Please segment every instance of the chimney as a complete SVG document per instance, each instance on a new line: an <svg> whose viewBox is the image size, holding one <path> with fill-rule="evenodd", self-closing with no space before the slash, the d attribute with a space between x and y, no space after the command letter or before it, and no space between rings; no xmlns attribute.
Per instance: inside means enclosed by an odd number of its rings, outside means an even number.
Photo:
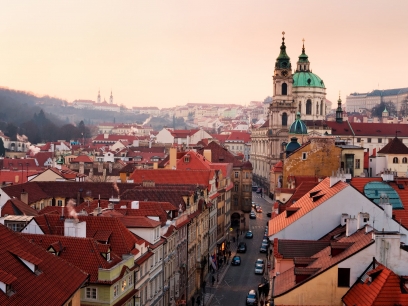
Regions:
<svg viewBox="0 0 408 306"><path fill-rule="evenodd" d="M93 176L93 168L94 167L90 168L89 175L90 178L94 177Z"/></svg>
<svg viewBox="0 0 408 306"><path fill-rule="evenodd" d="M343 213L341 217L341 226L347 225L346 224L347 220L349 217L349 215L345 213Z"/></svg>
<svg viewBox="0 0 408 306"><path fill-rule="evenodd" d="M158 169L158 162L153 162L153 169Z"/></svg>
<svg viewBox="0 0 408 306"><path fill-rule="evenodd" d="M64 236L86 238L86 222L78 222L78 221L74 219L70 219L66 218L64 222Z"/></svg>
<svg viewBox="0 0 408 306"><path fill-rule="evenodd" d="M114 203L110 202L108 205L108 209L114 209Z"/></svg>
<svg viewBox="0 0 408 306"><path fill-rule="evenodd" d="M392 218L392 205L390 204L388 196L386 194L382 194L381 193L379 201L380 200L379 206L383 208L384 210L385 215L390 219Z"/></svg>
<svg viewBox="0 0 408 306"><path fill-rule="evenodd" d="M132 145L134 147L139 147L139 140L138 139L134 139Z"/></svg>
<svg viewBox="0 0 408 306"><path fill-rule="evenodd" d="M352 235L353 234L357 231L357 219L355 217L351 217L346 220L346 235L347 237Z"/></svg>
<svg viewBox="0 0 408 306"><path fill-rule="evenodd" d="M79 165L79 174L84 174L84 162L80 162Z"/></svg>
<svg viewBox="0 0 408 306"><path fill-rule="evenodd" d="M175 147L171 147L169 151L170 151L169 156L169 165L170 169L176 169L177 157L177 148Z"/></svg>
<svg viewBox="0 0 408 306"><path fill-rule="evenodd" d="M360 212L358 215L357 224L357 228L360 229L364 226L369 222L369 214L367 213Z"/></svg>
<svg viewBox="0 0 408 306"><path fill-rule="evenodd" d="M363 119L363 123L367 123L368 121L368 120L367 116L364 116Z"/></svg>
<svg viewBox="0 0 408 306"><path fill-rule="evenodd" d="M109 138L109 134L105 133L104 135L104 139L108 139Z"/></svg>
<svg viewBox="0 0 408 306"><path fill-rule="evenodd" d="M396 117L393 118L393 123L396 124L398 123L398 118Z"/></svg>
<svg viewBox="0 0 408 306"><path fill-rule="evenodd" d="M106 177L106 169L103 169L103 174L102 175L104 180Z"/></svg>
<svg viewBox="0 0 408 306"><path fill-rule="evenodd" d="M102 211L101 206L100 208L99 206L95 208L93 212L93 216L97 216L101 214Z"/></svg>
<svg viewBox="0 0 408 306"><path fill-rule="evenodd" d="M28 204L28 193L24 191L26 190L22 189L21 195L20 197L21 201L25 203L26 204Z"/></svg>
<svg viewBox="0 0 408 306"><path fill-rule="evenodd" d="M139 201L132 201L131 204L131 209L139 209Z"/></svg>
<svg viewBox="0 0 408 306"><path fill-rule="evenodd" d="M205 159L209 161L210 163L212 160L212 151L208 149L204 149L203 156L204 154Z"/></svg>
<svg viewBox="0 0 408 306"><path fill-rule="evenodd" d="M111 175L112 172L113 164L110 162L108 163L109 167L109 172Z"/></svg>
<svg viewBox="0 0 408 306"><path fill-rule="evenodd" d="M104 163L100 162L98 164L98 173L102 173L103 171L103 164Z"/></svg>

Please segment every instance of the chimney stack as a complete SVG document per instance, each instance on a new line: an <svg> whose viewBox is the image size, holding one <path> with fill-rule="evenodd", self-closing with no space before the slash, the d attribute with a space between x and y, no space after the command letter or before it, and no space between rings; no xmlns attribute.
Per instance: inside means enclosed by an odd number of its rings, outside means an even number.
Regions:
<svg viewBox="0 0 408 306"><path fill-rule="evenodd" d="M25 203L26 204L28 204L28 193L24 191L26 190L22 189L21 195L20 197L21 201Z"/></svg>

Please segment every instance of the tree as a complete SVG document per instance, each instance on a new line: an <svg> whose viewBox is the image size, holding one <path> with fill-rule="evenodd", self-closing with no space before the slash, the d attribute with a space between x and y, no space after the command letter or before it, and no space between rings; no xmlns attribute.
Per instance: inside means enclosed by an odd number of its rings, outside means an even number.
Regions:
<svg viewBox="0 0 408 306"><path fill-rule="evenodd" d="M16 126L12 123L8 123L5 130L5 135L11 138L10 139L10 140L15 141L17 140L18 127Z"/></svg>
<svg viewBox="0 0 408 306"><path fill-rule="evenodd" d="M397 112L395 104L392 102L391 101L387 102L382 101L381 103L373 107L371 111L373 117L382 117L382 114L385 109L386 108L389 114L389 116L397 116Z"/></svg>
<svg viewBox="0 0 408 306"><path fill-rule="evenodd" d="M4 158L5 154L5 150L4 143L2 138L0 138L0 156L3 156Z"/></svg>
<svg viewBox="0 0 408 306"><path fill-rule="evenodd" d="M401 102L401 107L399 113L399 115L403 117L407 117L408 115L408 96L406 96Z"/></svg>

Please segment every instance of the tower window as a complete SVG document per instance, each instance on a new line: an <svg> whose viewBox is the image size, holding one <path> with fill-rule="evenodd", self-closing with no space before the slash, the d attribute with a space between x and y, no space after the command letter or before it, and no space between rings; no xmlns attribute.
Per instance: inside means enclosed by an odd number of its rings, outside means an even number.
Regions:
<svg viewBox="0 0 408 306"><path fill-rule="evenodd" d="M287 95L287 85L288 84L284 83L282 85L282 95Z"/></svg>
<svg viewBox="0 0 408 306"><path fill-rule="evenodd" d="M312 103L310 99L308 99L306 103L306 113L307 115L311 115L312 113Z"/></svg>
<svg viewBox="0 0 408 306"><path fill-rule="evenodd" d="M283 113L282 116L282 126L287 126L288 117L286 113Z"/></svg>

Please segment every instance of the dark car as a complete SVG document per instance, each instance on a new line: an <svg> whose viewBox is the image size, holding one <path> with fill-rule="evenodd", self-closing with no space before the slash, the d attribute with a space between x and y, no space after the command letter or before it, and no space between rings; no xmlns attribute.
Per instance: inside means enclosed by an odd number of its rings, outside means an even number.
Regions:
<svg viewBox="0 0 408 306"><path fill-rule="evenodd" d="M268 246L264 244L262 244L260 248L260 252L263 253L267 253L267 248Z"/></svg>
<svg viewBox="0 0 408 306"><path fill-rule="evenodd" d="M253 238L253 232L251 231L247 231L245 235L245 239L246 238L250 239Z"/></svg>
<svg viewBox="0 0 408 306"><path fill-rule="evenodd" d="M231 265L236 266L236 265L240 265L241 263L241 257L239 256L234 256L231 262Z"/></svg>
<svg viewBox="0 0 408 306"><path fill-rule="evenodd" d="M252 219L256 219L256 214L252 211L249 216L251 220Z"/></svg>
<svg viewBox="0 0 408 306"><path fill-rule="evenodd" d="M256 191L257 194L261 194L262 192L262 188L258 188Z"/></svg>
<svg viewBox="0 0 408 306"><path fill-rule="evenodd" d="M256 291L254 290L250 290L247 295L246 298L246 305L258 305L258 296Z"/></svg>
<svg viewBox="0 0 408 306"><path fill-rule="evenodd" d="M239 253L245 253L247 248L246 247L246 243L244 242L240 242L238 246L237 251Z"/></svg>
<svg viewBox="0 0 408 306"><path fill-rule="evenodd" d="M271 213L272 214L270 211L268 214L267 212L267 217L271 217Z"/></svg>
<svg viewBox="0 0 408 306"><path fill-rule="evenodd" d="M257 191L258 187L259 186L252 186L252 191Z"/></svg>

